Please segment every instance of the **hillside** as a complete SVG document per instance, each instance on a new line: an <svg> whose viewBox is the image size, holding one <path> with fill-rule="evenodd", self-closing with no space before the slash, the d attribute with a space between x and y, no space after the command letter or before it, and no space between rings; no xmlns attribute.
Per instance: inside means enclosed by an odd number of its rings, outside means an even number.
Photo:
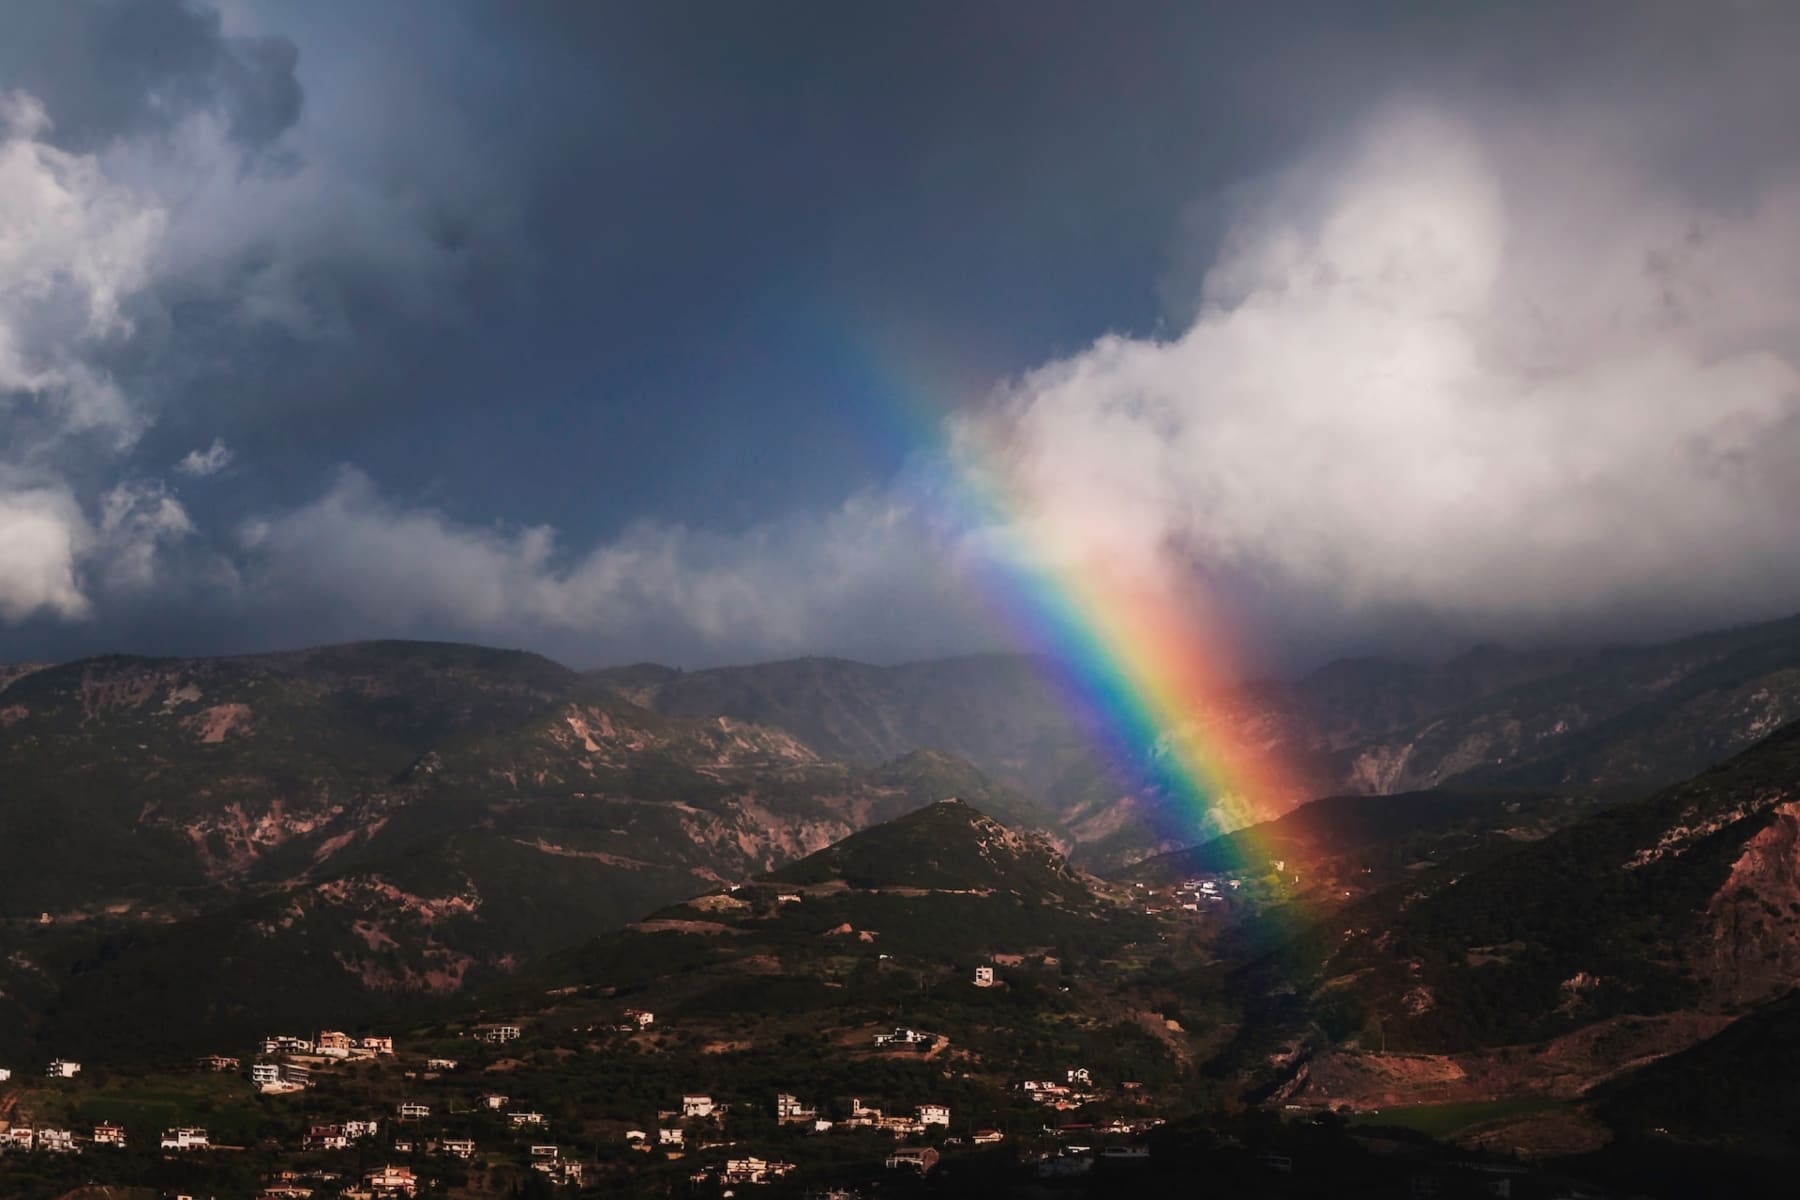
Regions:
<svg viewBox="0 0 1800 1200"><path fill-rule="evenodd" d="M535 655L457 646L382 643L237 659L186 660L100 659L34 671L0 692L0 763L9 781L0 799L0 989L20 1013L0 1041L49 1040L71 1051L130 1040L128 1014L156 1015L157 1037L135 1039L136 1052L188 1050L198 1036L246 1029L291 1013L383 1014L467 988L709 886L767 871L868 825L939 799L947 786L1029 821L1030 804L946 756L922 754L871 767L827 761L785 732L728 719L693 721L651 713Z"/></svg>
<svg viewBox="0 0 1800 1200"><path fill-rule="evenodd" d="M1483 1102L1525 1095L1571 1101L1632 1067L1684 1050L1727 1029L1743 1012L1787 993L1800 967L1800 730L1798 723L1712 770L1651 796L1612 806L1504 855L1451 860L1335 914L1286 949L1286 969L1306 973L1310 1031L1288 1030L1313 1048L1290 1060L1299 1067L1283 1094L1302 1103L1376 1105Z"/></svg>
<svg viewBox="0 0 1800 1200"><path fill-rule="evenodd" d="M1615 795L1640 794L1687 777L1755 742L1800 713L1800 617L1669 642L1582 653L1529 653L1484 646L1437 665L1364 658L1333 663L1297 680L1248 683L1218 710L1193 713L1187 735L1203 742L1216 735L1263 746L1301 781L1299 793L1270 799L1286 806L1330 794L1395 794L1444 787L1499 790L1598 789ZM1076 861L1098 868L1115 868L1174 847L1157 825L1155 798L1139 796L1098 756L1041 663L1030 657L993 655L888 667L817 658L686 673L647 665L591 672L592 681L660 712L692 717L723 716L786 728L822 754L868 763L926 747L950 752L1037 799L1061 823Z"/></svg>

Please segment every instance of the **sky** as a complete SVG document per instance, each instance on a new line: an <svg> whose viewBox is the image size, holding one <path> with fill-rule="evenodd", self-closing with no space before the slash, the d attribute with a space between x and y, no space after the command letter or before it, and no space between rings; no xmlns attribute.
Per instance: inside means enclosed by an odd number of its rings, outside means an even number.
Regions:
<svg viewBox="0 0 1800 1200"><path fill-rule="evenodd" d="M432 637L528 647L580 666L652 659L689 667L815 653L888 661L1019 646L982 561L1025 553L1062 579L1096 571L1143 581L1223 623L1251 661L1290 669L1346 653L1440 654L1476 641L1585 643L1663 636L1800 609L1800 96L1800 10L1780 3L1660 4L533 4L81 0L0 8L0 661L112 653L230 653L372 637ZM953 481L983 478L999 502L972 509Z"/></svg>

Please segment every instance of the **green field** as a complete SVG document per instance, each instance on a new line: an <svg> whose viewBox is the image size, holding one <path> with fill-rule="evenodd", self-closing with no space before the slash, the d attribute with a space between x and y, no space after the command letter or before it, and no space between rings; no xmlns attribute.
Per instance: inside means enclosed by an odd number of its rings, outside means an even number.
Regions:
<svg viewBox="0 0 1800 1200"><path fill-rule="evenodd" d="M1398 1107L1357 1113L1350 1117L1351 1125L1400 1127L1413 1130L1436 1139L1445 1139L1477 1125L1557 1109L1562 1102L1542 1097L1516 1097L1501 1100Z"/></svg>
<svg viewBox="0 0 1800 1200"><path fill-rule="evenodd" d="M60 1106L62 1115L70 1124L89 1124L107 1120L140 1131L188 1125L207 1127L221 1143L249 1135L266 1119L248 1082L230 1075L195 1074L112 1078L96 1088L85 1088L65 1100L44 1095L36 1098L48 1113Z"/></svg>

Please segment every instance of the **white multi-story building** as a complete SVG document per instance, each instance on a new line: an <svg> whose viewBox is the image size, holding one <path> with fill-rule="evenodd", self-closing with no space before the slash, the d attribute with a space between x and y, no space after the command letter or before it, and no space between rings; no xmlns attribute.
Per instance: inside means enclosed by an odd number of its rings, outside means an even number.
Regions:
<svg viewBox="0 0 1800 1200"><path fill-rule="evenodd" d="M57 1059L49 1062L45 1073L47 1077L68 1079L73 1078L79 1074L82 1068L80 1063L69 1060Z"/></svg>
<svg viewBox="0 0 1800 1200"><path fill-rule="evenodd" d="M210 1148L209 1135L205 1129L197 1128L173 1128L163 1132L160 1144L160 1149L186 1151Z"/></svg>
<svg viewBox="0 0 1800 1200"><path fill-rule="evenodd" d="M948 1128L950 1121L950 1110L948 1106L937 1104L923 1104L917 1107L916 1114L918 1123L923 1126L937 1125Z"/></svg>

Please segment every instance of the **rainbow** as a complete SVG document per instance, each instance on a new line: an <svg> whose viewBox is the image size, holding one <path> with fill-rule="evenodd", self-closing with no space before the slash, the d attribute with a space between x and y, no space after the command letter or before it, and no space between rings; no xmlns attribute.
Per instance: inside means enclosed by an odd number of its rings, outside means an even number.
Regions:
<svg viewBox="0 0 1800 1200"><path fill-rule="evenodd" d="M874 371L886 398L887 422L901 421L915 436L915 465L927 460L931 494L945 525L966 532L1002 529L1033 544L1014 544L1012 552L976 556L983 598L1002 625L1049 664L1061 697L1092 735L1127 789L1149 802L1146 814L1166 842L1188 845L1277 816L1304 798L1294 779L1265 747L1253 743L1233 717L1242 700L1229 630L1202 605L1155 584L1072 564L1059 550L1055 530L1030 532L1020 491L997 456L980 454L971 462L968 445L952 449L945 436L944 406L920 398L948 394L942 390L895 384L918 376L912 371Z"/></svg>

